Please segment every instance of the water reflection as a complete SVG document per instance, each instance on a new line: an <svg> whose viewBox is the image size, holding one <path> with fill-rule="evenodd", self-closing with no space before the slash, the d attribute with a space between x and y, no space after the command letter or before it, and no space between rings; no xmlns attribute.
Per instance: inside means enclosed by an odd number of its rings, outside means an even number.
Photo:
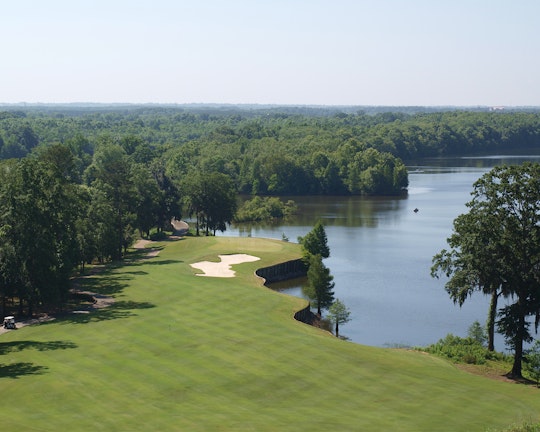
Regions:
<svg viewBox="0 0 540 432"><path fill-rule="evenodd" d="M298 213L284 220L265 223L248 223L232 224L231 229L242 236L254 236L262 231L270 230L275 231L282 227L296 227L313 226L315 217L322 218L327 226L350 227L360 227L377 228L381 222L397 222L401 216L403 208L407 205L407 197L358 197L330 196L300 197L288 196L281 199L285 201L290 199L295 201L298 206Z"/></svg>

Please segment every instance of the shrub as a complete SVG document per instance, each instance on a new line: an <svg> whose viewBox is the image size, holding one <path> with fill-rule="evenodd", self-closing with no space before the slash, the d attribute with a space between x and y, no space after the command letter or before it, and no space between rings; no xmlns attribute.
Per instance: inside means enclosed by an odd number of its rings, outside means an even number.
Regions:
<svg viewBox="0 0 540 432"><path fill-rule="evenodd" d="M252 199L245 201L237 212L235 218L235 222L256 222L282 218L295 214L297 210L297 207L294 201L289 200L285 203L276 197L266 197L262 198L257 196Z"/></svg>
<svg viewBox="0 0 540 432"><path fill-rule="evenodd" d="M457 363L476 364L485 364L487 360L503 360L505 355L490 351L486 348L477 340L470 337L464 338L459 337L449 333L446 337L431 345L425 348L424 351L449 359Z"/></svg>

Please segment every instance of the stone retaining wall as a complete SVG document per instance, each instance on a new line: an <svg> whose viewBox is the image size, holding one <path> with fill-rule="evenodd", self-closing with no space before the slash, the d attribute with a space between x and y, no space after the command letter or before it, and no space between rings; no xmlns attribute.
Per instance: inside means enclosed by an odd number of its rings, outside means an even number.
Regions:
<svg viewBox="0 0 540 432"><path fill-rule="evenodd" d="M304 276L307 274L307 269L304 263L301 259L296 259L271 266L258 269L255 273L258 276L265 279L265 283L272 283Z"/></svg>

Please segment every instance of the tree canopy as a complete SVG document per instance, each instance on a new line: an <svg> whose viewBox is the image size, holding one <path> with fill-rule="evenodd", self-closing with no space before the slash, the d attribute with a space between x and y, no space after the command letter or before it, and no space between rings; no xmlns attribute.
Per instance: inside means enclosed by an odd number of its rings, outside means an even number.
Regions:
<svg viewBox="0 0 540 432"><path fill-rule="evenodd" d="M443 250L433 258L432 275L444 274L449 277L446 289L454 301L461 305L475 290L491 295L490 317L495 313L497 296L504 295L510 303L497 310L497 327L514 353L514 362L511 373L514 377L522 377L523 344L532 340L528 318L540 316L540 278L538 270L540 266L540 164L525 163L519 166L500 166L494 168L475 182L471 200L467 205L469 212L455 219L453 235L448 239L450 250Z"/></svg>

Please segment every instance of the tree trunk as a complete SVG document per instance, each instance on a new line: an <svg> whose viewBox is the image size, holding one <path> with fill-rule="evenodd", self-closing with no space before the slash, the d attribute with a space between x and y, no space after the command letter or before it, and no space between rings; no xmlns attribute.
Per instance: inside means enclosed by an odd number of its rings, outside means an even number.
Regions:
<svg viewBox="0 0 540 432"><path fill-rule="evenodd" d="M336 320L335 330L336 336L337 337L339 337L339 322L340 321Z"/></svg>
<svg viewBox="0 0 540 432"><path fill-rule="evenodd" d="M498 297L499 295L495 289L491 295L491 299L490 303L487 323L488 341L488 351L494 351L494 346L495 324L496 318Z"/></svg>
<svg viewBox="0 0 540 432"><path fill-rule="evenodd" d="M523 346L523 334L525 327L525 315L522 313L520 313L519 322L519 328L518 333L516 336L514 350L514 361L512 369L510 374L512 378L522 378L522 368Z"/></svg>

